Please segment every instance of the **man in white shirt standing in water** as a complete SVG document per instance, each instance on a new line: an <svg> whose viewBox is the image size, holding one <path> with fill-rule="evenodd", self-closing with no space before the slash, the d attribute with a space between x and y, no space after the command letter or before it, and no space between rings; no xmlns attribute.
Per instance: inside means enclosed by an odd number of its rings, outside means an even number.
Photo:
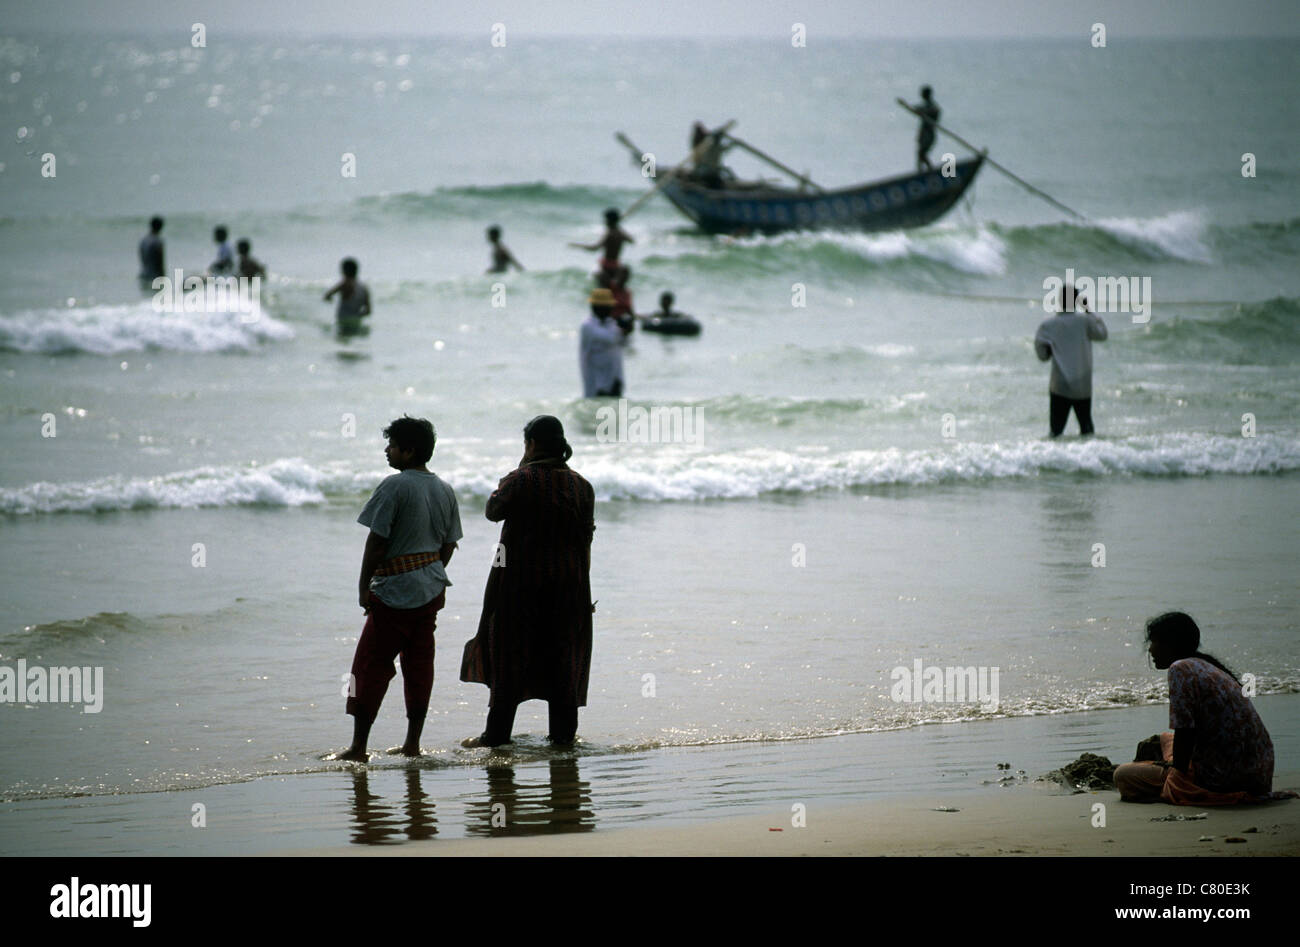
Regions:
<svg viewBox="0 0 1300 947"><path fill-rule="evenodd" d="M1050 427L1052 438L1063 433L1072 407L1079 423L1081 436L1095 433L1091 416L1092 381L1092 342L1107 340L1108 332L1104 322L1096 315L1087 311L1087 299L1080 297L1076 300L1077 292L1074 286L1062 286L1059 311L1042 322L1035 336L1035 350L1040 361L1052 360L1050 383Z"/></svg>
<svg viewBox="0 0 1300 947"><path fill-rule="evenodd" d="M580 364L584 397L623 396L624 390L622 347L631 326L621 327L611 316L617 300L609 288L597 288L589 295L591 313L580 328Z"/></svg>

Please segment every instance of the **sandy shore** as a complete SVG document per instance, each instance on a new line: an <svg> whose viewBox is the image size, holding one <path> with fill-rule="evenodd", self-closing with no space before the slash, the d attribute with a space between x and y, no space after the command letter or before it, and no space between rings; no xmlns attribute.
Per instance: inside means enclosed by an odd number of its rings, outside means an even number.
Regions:
<svg viewBox="0 0 1300 947"><path fill-rule="evenodd" d="M639 826L611 831L477 839L449 839L405 845L397 849L349 846L279 854L520 857L553 856L1121 856L1233 856L1300 855L1300 799L1262 805L1202 810L1164 805L1122 804L1114 790L1060 796L1040 787L1022 785L927 799L882 799L847 805L809 806L805 827L793 827L791 811L666 827ZM1274 781L1277 787L1300 785L1300 773L1284 773ZM1097 804L1104 806L1105 826L1093 826ZM1182 816L1187 821L1152 821L1169 815ZM934 811L942 806L958 811ZM1246 841L1226 842L1232 836Z"/></svg>
<svg viewBox="0 0 1300 947"><path fill-rule="evenodd" d="M534 740L497 754L433 752L418 761L381 753L368 765L318 764L315 769L167 791L36 798L0 803L0 851L7 855L73 856L428 855L502 856L657 855L1222 856L1300 854L1300 800L1208 811L1205 820L1151 821L1167 815L1195 817L1196 809L1120 803L1114 789L1073 795L1031 778L1068 763L1083 752L1099 752L1113 760L1130 759L1137 739L1159 730L1168 718L1164 705L1108 711L987 720L803 740L750 742L618 752L596 747L559 753ZM1274 725L1277 789L1300 789L1300 733L1295 726L1300 696L1260 697L1261 714Z"/></svg>

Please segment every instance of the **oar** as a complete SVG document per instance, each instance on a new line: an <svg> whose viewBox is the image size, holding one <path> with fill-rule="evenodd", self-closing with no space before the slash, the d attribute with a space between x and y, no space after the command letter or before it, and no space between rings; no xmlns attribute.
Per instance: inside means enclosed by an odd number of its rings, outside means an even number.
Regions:
<svg viewBox="0 0 1300 947"><path fill-rule="evenodd" d="M640 164L641 160L641 155L645 153L632 142L625 134L620 131L615 133L615 139L631 151L634 163Z"/></svg>
<svg viewBox="0 0 1300 947"><path fill-rule="evenodd" d="M732 142L801 182L820 192L824 192L824 188L780 162L746 142L734 136L727 136Z"/></svg>
<svg viewBox="0 0 1300 947"><path fill-rule="evenodd" d="M683 164L670 169L667 174L658 176L658 180L655 186L640 197L622 213L621 217L625 218L632 213L674 178L680 174L687 163L693 163L714 138L723 134L736 124L736 120L730 120L724 126L708 135L692 150ZM631 148L631 143L621 132L616 135L616 139Z"/></svg>
<svg viewBox="0 0 1300 947"><path fill-rule="evenodd" d="M645 153L634 144L625 134L620 131L615 134L615 139L631 151L634 162L640 164L641 160L641 155ZM584 250L589 249L584 245L570 240L566 245L571 248L580 249ZM651 195L657 191L658 187L648 192ZM644 195L638 200L642 200L648 195ZM625 212L621 215L625 217L627 212ZM634 204L633 208L638 205Z"/></svg>
<svg viewBox="0 0 1300 947"><path fill-rule="evenodd" d="M937 122L932 121L902 99L898 97L897 103L910 112L928 121L937 128L973 152L982 155L989 164L1031 192L1081 220L1088 220L1085 216L1058 201L1046 193L1030 184L988 156L987 151L978 149L963 138Z"/></svg>

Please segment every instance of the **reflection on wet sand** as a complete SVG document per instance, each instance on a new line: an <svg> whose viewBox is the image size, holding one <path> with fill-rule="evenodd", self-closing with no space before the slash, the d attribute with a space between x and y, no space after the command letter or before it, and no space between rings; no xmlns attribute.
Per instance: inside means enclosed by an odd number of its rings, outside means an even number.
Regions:
<svg viewBox="0 0 1300 947"><path fill-rule="evenodd" d="M580 779L576 758L550 759L547 782L517 781L512 762L491 763L485 770L486 796L477 793L464 801L465 835L482 837L519 836L589 831L596 825L588 783ZM351 842L363 845L388 845L434 838L439 832L434 800L421 783L427 771L417 766L405 770L405 805L399 805L371 791L368 768L360 767L351 772Z"/></svg>
<svg viewBox="0 0 1300 947"><path fill-rule="evenodd" d="M1094 562L1104 564L1104 554L1095 544L1099 543L1101 527L1097 515L1098 498L1091 486L1084 484L1071 484L1065 488L1046 491L1040 501L1042 551L1039 555L1048 573L1049 589L1055 593L1071 593L1086 587L1085 583L1096 580L1099 575L1093 568Z"/></svg>
<svg viewBox="0 0 1300 947"><path fill-rule="evenodd" d="M406 786L405 813L399 813L395 806L383 802L381 797L370 792L367 769L359 768L353 771L353 794L352 803L353 831L350 840L355 844L379 845L400 843L409 840L423 840L433 838L438 832L434 801L421 785L421 771L417 768L408 769L405 774Z"/></svg>
<svg viewBox="0 0 1300 947"><path fill-rule="evenodd" d="M575 757L549 760L549 779L546 785L517 783L513 766L508 763L487 768L487 798L471 800L466 804L466 832L468 836L489 837L522 836L591 831L595 824L595 815L591 808L590 785L580 779Z"/></svg>

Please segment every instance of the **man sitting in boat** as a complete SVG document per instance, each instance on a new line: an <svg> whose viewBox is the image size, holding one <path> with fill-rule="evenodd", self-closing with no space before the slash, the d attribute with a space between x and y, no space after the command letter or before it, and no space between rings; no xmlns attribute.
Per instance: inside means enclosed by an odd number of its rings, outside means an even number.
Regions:
<svg viewBox="0 0 1300 947"><path fill-rule="evenodd" d="M724 133L722 127L711 132L698 120L692 127L691 145L694 162L692 177L699 183L709 188L722 189L725 185L725 180L734 178L734 173L722 164L723 155L732 145L724 141Z"/></svg>

